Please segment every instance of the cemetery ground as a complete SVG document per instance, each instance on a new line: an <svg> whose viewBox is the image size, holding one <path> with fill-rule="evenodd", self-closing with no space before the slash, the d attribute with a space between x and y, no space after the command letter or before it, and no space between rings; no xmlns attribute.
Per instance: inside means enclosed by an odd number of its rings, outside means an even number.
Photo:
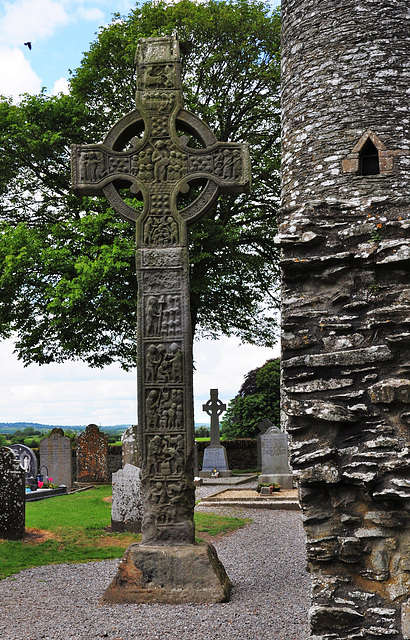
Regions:
<svg viewBox="0 0 410 640"><path fill-rule="evenodd" d="M233 585L230 602L210 605L170 605L158 604L101 606L99 602L102 594L112 579L118 567L118 558L130 540L138 540L139 536L127 534L106 535L110 516L110 488L105 486L80 494L55 498L27 505L27 527L50 532L50 538L40 542L0 543L1 557L15 555L14 549L23 548L26 554L36 547L44 551L53 546L57 552L53 559L42 554L32 565L44 565L47 561L58 564L28 568L28 556L19 560L20 566L8 564L14 573L0 582L0 637L5 640L174 640L302 640L308 637L307 611L309 607L310 579L305 569L306 562L301 512L221 507L203 503L201 499L215 492L215 486L197 486L195 517L198 537L213 543ZM241 486L255 489L256 482ZM57 532L61 537L60 542L52 536ZM63 505L70 505L69 510L63 513ZM74 550L82 556L69 556Z"/></svg>
<svg viewBox="0 0 410 640"><path fill-rule="evenodd" d="M26 568L51 564L120 558L128 545L141 540L141 534L111 532L110 527L112 486L101 486L88 491L26 504L26 534L24 540L12 541L0 539L0 578L4 578ZM204 513L196 513L195 518L197 541L203 540L210 541L215 537L225 534L245 525L250 521L245 518L237 518Z"/></svg>

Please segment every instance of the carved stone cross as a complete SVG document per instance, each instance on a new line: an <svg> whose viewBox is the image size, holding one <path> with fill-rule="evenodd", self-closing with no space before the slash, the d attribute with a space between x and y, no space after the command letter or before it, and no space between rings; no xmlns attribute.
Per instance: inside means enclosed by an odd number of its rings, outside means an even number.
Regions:
<svg viewBox="0 0 410 640"><path fill-rule="evenodd" d="M72 145L72 177L74 192L86 195L104 195L121 216L136 223L138 295L138 424L142 474L142 492L144 515L142 526L143 544L190 544L194 542L193 512L194 508L193 464L194 432L192 370L192 336L189 303L189 270L187 225L205 214L220 193L238 193L250 189L250 167L248 145L218 142L209 127L183 108L178 41L175 37L140 39L136 55L137 71L136 109L117 122L101 144ZM184 208L178 208L178 194L189 192L190 186L203 187L197 198ZM138 201L143 201L143 210L138 210Z"/></svg>
<svg viewBox="0 0 410 640"><path fill-rule="evenodd" d="M210 447L220 445L219 417L226 409L226 405L218 397L218 389L210 389L210 399L202 407L204 412L208 414L211 418L210 431Z"/></svg>

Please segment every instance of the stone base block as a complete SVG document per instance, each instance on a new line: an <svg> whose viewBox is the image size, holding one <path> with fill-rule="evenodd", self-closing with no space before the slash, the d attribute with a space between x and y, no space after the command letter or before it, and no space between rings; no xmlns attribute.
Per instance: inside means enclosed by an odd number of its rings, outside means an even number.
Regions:
<svg viewBox="0 0 410 640"><path fill-rule="evenodd" d="M124 522L125 521L118 521L111 519L111 531L122 532L141 533L141 520Z"/></svg>
<svg viewBox="0 0 410 640"><path fill-rule="evenodd" d="M284 489L293 489L293 474L262 474L258 476L258 483L276 483L280 485Z"/></svg>
<svg viewBox="0 0 410 640"><path fill-rule="evenodd" d="M204 478L211 478L212 476L213 471L205 470L206 471L201 470L199 473L199 477ZM221 470L223 471L219 471L219 477L223 478L224 477L231 477L233 474L231 470Z"/></svg>
<svg viewBox="0 0 410 640"><path fill-rule="evenodd" d="M131 544L127 549L120 563L115 577L102 596L101 603L112 604L156 603L172 604L199 603L210 604L229 601L231 584L213 546L208 544L171 546Z"/></svg>

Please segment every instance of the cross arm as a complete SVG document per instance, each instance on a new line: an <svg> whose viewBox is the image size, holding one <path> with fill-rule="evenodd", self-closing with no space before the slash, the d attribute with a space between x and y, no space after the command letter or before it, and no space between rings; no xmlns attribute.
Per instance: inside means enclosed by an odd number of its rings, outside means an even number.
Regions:
<svg viewBox="0 0 410 640"><path fill-rule="evenodd" d="M133 160L135 156L135 150L131 149L127 151L114 151L103 144L91 144L87 145L71 145L71 167L73 191L78 195L102 195L104 187L110 183L115 182L118 187L128 183L136 184L135 172L135 168Z"/></svg>

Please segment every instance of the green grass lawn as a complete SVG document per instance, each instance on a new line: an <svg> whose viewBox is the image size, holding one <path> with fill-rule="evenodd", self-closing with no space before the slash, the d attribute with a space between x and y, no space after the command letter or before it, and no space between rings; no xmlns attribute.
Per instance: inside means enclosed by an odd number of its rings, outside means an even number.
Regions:
<svg viewBox="0 0 410 640"><path fill-rule="evenodd" d="M26 539L18 541L11 541L0 539L0 579L11 575L25 568L58 563L68 563L120 558L129 544L140 541L141 536L136 534L110 532L111 514L111 503L103 500L111 496L111 486L102 486L88 491L26 504ZM201 541L201 533L205 537L223 534L244 526L250 520L231 517L223 517L206 513L195 513L197 541Z"/></svg>

